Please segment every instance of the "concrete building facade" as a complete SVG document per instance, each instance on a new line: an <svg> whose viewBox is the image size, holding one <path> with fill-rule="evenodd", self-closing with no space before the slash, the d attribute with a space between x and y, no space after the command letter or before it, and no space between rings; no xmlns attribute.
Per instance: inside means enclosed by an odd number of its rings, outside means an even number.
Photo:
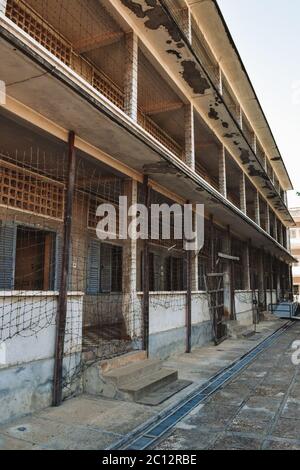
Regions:
<svg viewBox="0 0 300 470"><path fill-rule="evenodd" d="M84 387L82 377L86 363L120 357L132 351L161 358L199 346L213 339L218 343L226 337L230 321L248 326L259 320L259 314L280 298L291 294L291 266L294 260L290 253L289 228L295 225L286 203L286 193L292 186L280 153L245 69L216 2L181 0L172 1L78 0L0 0L0 78L6 87L6 99L0 108L1 133L0 142L0 273L0 397L1 421L46 406L52 401L53 378L61 375L64 394L79 393ZM117 238L102 242L96 236L97 206L104 202L115 205L118 225L131 222L131 216L121 218L119 196L126 196L131 204L205 204L205 242L200 252L187 253L182 242L173 239L139 240Z"/></svg>

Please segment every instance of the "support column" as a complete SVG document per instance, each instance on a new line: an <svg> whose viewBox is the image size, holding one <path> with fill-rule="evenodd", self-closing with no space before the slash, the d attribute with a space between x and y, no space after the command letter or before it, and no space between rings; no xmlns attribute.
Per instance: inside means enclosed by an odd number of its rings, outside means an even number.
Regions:
<svg viewBox="0 0 300 470"><path fill-rule="evenodd" d="M274 237L276 241L280 241L278 239L278 223L276 215L274 215Z"/></svg>
<svg viewBox="0 0 300 470"><path fill-rule="evenodd" d="M226 151L224 146L222 146L222 148L221 152L219 156L219 190L222 195L226 198L227 198L227 188L226 169Z"/></svg>
<svg viewBox="0 0 300 470"><path fill-rule="evenodd" d="M253 148L255 155L257 152L257 139L256 134L254 134L253 141Z"/></svg>
<svg viewBox="0 0 300 470"><path fill-rule="evenodd" d="M191 353L191 343L192 321L192 256L193 254L191 250L186 251L186 259L187 267L186 271L187 273L187 280L186 284L187 284L186 307L186 353Z"/></svg>
<svg viewBox="0 0 300 470"><path fill-rule="evenodd" d="M241 211L245 214L247 214L246 194L246 183L244 171L241 176L240 183L240 207Z"/></svg>
<svg viewBox="0 0 300 470"><path fill-rule="evenodd" d="M0 0L0 14L5 15L6 12L7 0Z"/></svg>
<svg viewBox="0 0 300 470"><path fill-rule="evenodd" d="M131 338L141 338L142 324L140 314L136 311L137 305L137 242L136 238L128 236L128 225L132 221L128 219L127 211L125 215L126 220L122 221L120 219L120 226L122 222L125 228L124 232L127 236L123 243L122 278L122 287L123 297L122 301L123 305L123 313L127 328ZM124 181L124 194L127 198L127 208L137 203L137 182L131 179L129 179ZM133 348L140 349L141 345L136 343Z"/></svg>
<svg viewBox="0 0 300 470"><path fill-rule="evenodd" d="M243 114L241 106L239 106L239 120L240 128L243 129Z"/></svg>
<svg viewBox="0 0 300 470"><path fill-rule="evenodd" d="M219 91L222 96L223 94L223 76L221 67L219 67Z"/></svg>
<svg viewBox="0 0 300 470"><path fill-rule="evenodd" d="M269 235L270 233L270 209L268 204L267 203L266 210L266 230Z"/></svg>
<svg viewBox="0 0 300 470"><path fill-rule="evenodd" d="M194 108L190 103L185 106L185 161L188 166L195 172L195 144L194 121Z"/></svg>
<svg viewBox="0 0 300 470"><path fill-rule="evenodd" d="M265 295L264 276L264 251L262 246L258 262L258 282L259 296L258 294L259 303L261 306L263 302L264 304Z"/></svg>
<svg viewBox="0 0 300 470"><path fill-rule="evenodd" d="M260 214L260 201L259 192L256 190L254 205L255 211L255 220L256 224L260 226L261 225Z"/></svg>
<svg viewBox="0 0 300 470"><path fill-rule="evenodd" d="M244 244L243 257L242 261L244 278L244 288L246 291L250 291L251 289L250 276L250 251L249 242Z"/></svg>
<svg viewBox="0 0 300 470"><path fill-rule="evenodd" d="M224 312L226 320L231 320L233 315L233 299L231 271L232 271L232 261L225 262L224 277ZM231 255L231 236L230 227L228 226L227 232L223 242L223 250L225 254Z"/></svg>
<svg viewBox="0 0 300 470"><path fill-rule="evenodd" d="M61 276L56 323L56 336L54 360L53 397L52 398L53 406L59 406L62 402L63 378L63 364L67 307L69 268L69 262L71 246L72 215L75 187L76 158L75 149L75 133L70 131L68 145L68 178L66 195L64 219L63 247L62 250L62 261Z"/></svg>
<svg viewBox="0 0 300 470"><path fill-rule="evenodd" d="M124 93L124 110L127 115L135 121L137 121L138 88L138 37L134 32L126 33L125 40L125 46L126 50L125 65Z"/></svg>
<svg viewBox="0 0 300 470"><path fill-rule="evenodd" d="M185 8L181 10L182 16L182 29L186 37L191 44L192 42L192 29L191 12L189 8Z"/></svg>
<svg viewBox="0 0 300 470"><path fill-rule="evenodd" d="M151 213L150 209L151 201L151 189L148 180L148 176L145 176L143 185L144 189L145 199L145 204L147 208L148 216L148 236L146 240L144 240L143 265L143 286L142 284L143 296L142 314L143 324L143 348L147 353L149 357L149 318L150 300L149 296L150 292L149 264L149 235L151 232Z"/></svg>

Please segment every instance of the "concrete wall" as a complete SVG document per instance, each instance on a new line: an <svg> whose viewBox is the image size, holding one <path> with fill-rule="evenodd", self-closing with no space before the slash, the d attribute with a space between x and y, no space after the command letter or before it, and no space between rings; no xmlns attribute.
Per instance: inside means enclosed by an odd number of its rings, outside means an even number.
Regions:
<svg viewBox="0 0 300 470"><path fill-rule="evenodd" d="M252 295L252 291L235 291L235 307L236 317L239 324L247 326L253 324L253 316Z"/></svg>
<svg viewBox="0 0 300 470"><path fill-rule="evenodd" d="M54 361L55 333L55 317L57 309L57 294L44 292L19 293L15 292L5 293L1 292L0 301L1 316L4 320L0 346L0 423L43 408L51 404L51 399ZM81 359L82 337L82 293L73 293L69 294L66 330L64 374L69 376ZM77 390L80 385L76 379L72 385L73 391Z"/></svg>
<svg viewBox="0 0 300 470"><path fill-rule="evenodd" d="M149 343L150 355L164 359L173 354L180 353L185 351L186 335L186 293L180 292L156 292L150 294L149 331ZM212 325L210 319L206 295L203 293L192 293L192 347L200 346L208 342L212 339ZM142 294L139 294L140 306L142 301Z"/></svg>

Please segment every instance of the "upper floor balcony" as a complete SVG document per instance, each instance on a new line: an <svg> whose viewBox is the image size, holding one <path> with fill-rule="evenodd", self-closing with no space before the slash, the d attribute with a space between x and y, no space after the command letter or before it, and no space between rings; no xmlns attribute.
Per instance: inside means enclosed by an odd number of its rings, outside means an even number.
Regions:
<svg viewBox="0 0 300 470"><path fill-rule="evenodd" d="M245 208L241 196L242 165L234 159L216 133L210 127L179 86L172 79L158 59L135 34L124 18L122 22L113 8L106 8L111 3L103 0L93 0L86 2L79 0L58 0L54 1L40 0L7 0L5 13L6 17L109 100L118 110L127 114L155 140L177 158L187 164L211 186L244 212L255 222L284 244L284 236L280 237L278 218L274 215L274 223L269 224L268 213L270 204L275 204L275 209L280 208L279 200L284 205L282 189L266 156L226 79L220 71L218 64L195 21L186 16L186 12L177 7L183 2L164 2L172 6L172 14L177 15L177 22L186 36L190 35L191 46L215 88L219 90L220 98L246 138L255 154L268 181L275 189L280 199L270 198L268 201L264 192L270 189L262 187L261 193L257 194L257 184L253 185L251 173L245 176ZM254 169L253 177L257 177L257 170Z"/></svg>

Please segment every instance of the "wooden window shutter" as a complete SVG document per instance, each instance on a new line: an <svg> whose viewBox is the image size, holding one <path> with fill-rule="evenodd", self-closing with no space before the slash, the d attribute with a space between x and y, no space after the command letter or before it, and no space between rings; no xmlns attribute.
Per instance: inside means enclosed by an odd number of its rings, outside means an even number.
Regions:
<svg viewBox="0 0 300 470"><path fill-rule="evenodd" d="M9 223L1 222L0 225L0 290L14 290L15 270L16 243L17 230L17 226L13 222Z"/></svg>
<svg viewBox="0 0 300 470"><path fill-rule="evenodd" d="M100 254L100 287L102 293L110 293L112 288L112 251L113 247L108 244L102 244Z"/></svg>
<svg viewBox="0 0 300 470"><path fill-rule="evenodd" d="M100 290L100 242L95 240L91 240L89 244L88 252L87 271L87 294L94 295L99 294Z"/></svg>

